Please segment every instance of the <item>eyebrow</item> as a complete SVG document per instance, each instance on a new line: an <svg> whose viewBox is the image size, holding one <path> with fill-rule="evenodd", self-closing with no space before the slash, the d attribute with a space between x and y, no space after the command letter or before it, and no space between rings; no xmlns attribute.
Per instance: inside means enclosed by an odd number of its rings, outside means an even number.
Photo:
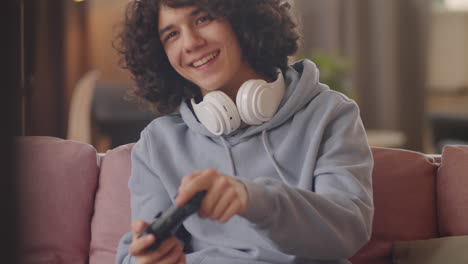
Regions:
<svg viewBox="0 0 468 264"><path fill-rule="evenodd" d="M159 30L159 35L161 36L166 32L170 30L172 27L173 29L173 25L171 25L173 24L169 25ZM195 10L190 13L189 16L192 17L196 16L204 10L201 8L199 8Z"/></svg>

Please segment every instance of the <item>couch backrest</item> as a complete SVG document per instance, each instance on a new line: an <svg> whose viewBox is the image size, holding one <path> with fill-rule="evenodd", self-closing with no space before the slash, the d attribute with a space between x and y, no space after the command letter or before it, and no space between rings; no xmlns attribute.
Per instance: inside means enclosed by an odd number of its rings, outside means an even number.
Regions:
<svg viewBox="0 0 468 264"><path fill-rule="evenodd" d="M101 163L101 169L95 203L95 212L92 220L91 227L92 232L90 258L90 264L110 264L115 262L115 254L119 240L124 233L130 230L131 217L130 204L130 194L127 186L130 175L131 162L130 161L130 154L133 144L128 144L116 148L107 152Z"/></svg>
<svg viewBox="0 0 468 264"><path fill-rule="evenodd" d="M374 201L375 211L371 241L366 245L350 260L354 263L367 264L388 264L392 263L391 253L394 240L411 240L438 237L436 201L436 175L438 167L436 160L421 153L398 149L378 148L373 148L374 163L373 178Z"/></svg>
<svg viewBox="0 0 468 264"><path fill-rule="evenodd" d="M98 166L96 156L96 150L88 144L48 137L18 137L16 141L16 154L18 194L18 217L20 229L18 236L20 242L19 249L20 263L68 263L87 264L90 245L90 221L92 216L94 204L94 196L97 186Z"/></svg>
<svg viewBox="0 0 468 264"><path fill-rule="evenodd" d="M113 264L118 242L121 236L130 229L130 196L127 185L130 174L130 154L133 144L124 145L107 152L101 163L100 173L97 165L95 149L87 144L46 137L25 137L17 139L19 172L18 177L21 226L29 239L22 239L20 252L23 260L34 260L34 263L74 263ZM446 235L468 235L468 162L468 146L449 146L444 149L441 161L420 153L397 149L372 148L375 164L373 174L375 213L372 238L351 260L355 263L391 263L391 252L394 241L424 239Z"/></svg>
<svg viewBox="0 0 468 264"><path fill-rule="evenodd" d="M391 263L391 253L393 242L399 240L425 239L438 236L436 204L436 175L439 164L435 159L421 153L397 149L373 148L375 163L373 174L375 205L376 209L372 240L359 252L351 260L355 263ZM128 191L127 184L129 173L125 166L129 162L124 160L129 158L131 145L117 148L107 153L102 166L100 185L106 193L99 202L100 192L98 188L96 207L101 202L104 209L113 203L122 207L129 204L128 197ZM99 226L103 229L100 233L107 233L107 239L113 243L102 243L101 248L108 252L116 249L108 246L117 244L121 235L129 230L130 220L130 214L121 216L116 210L115 215L96 220L101 217L96 213L93 223L95 228L95 221L102 222ZM115 178L122 177L121 179L115 179L111 186L104 187L112 182L101 184L107 178ZM113 219L111 224L105 224L108 219ZM93 237L99 234L93 231ZM110 227L124 227L122 229ZM101 261L93 263L105 263ZM97 212L101 210L96 208Z"/></svg>
<svg viewBox="0 0 468 264"><path fill-rule="evenodd" d="M392 248L397 241L407 241L422 240L435 237L468 235L468 146L444 146L442 156L434 158L420 153L396 149L373 148L375 167L373 173L373 181L375 209L373 232L371 241L360 250L351 260L355 264L365 264L392 263Z"/></svg>
<svg viewBox="0 0 468 264"><path fill-rule="evenodd" d="M437 200L439 228L441 236L455 236L468 235L468 146L448 146L443 149L441 165L438 172L438 179L437 192L438 202Z"/></svg>

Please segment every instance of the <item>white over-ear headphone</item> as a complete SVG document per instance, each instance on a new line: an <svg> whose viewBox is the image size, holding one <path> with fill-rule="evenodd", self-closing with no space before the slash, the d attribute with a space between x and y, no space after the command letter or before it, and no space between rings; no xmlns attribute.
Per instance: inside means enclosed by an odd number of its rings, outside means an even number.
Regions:
<svg viewBox="0 0 468 264"><path fill-rule="evenodd" d="M250 125L258 125L271 119L276 112L285 92L285 83L281 72L279 70L277 80L271 83L267 83L266 81L257 79L244 82L237 92L236 101L235 105L228 95L220 91L213 91L204 96L203 101L197 104L193 98L191 101L192 107L199 121L212 133L216 135L229 134L239 128L241 120Z"/></svg>

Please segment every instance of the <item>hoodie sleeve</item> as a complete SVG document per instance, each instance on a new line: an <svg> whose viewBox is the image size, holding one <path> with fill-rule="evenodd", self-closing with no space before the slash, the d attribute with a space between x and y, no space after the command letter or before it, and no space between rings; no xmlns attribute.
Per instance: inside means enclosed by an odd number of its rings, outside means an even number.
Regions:
<svg viewBox="0 0 468 264"><path fill-rule="evenodd" d="M249 206L243 216L250 221L259 232L266 237L284 253L291 254L306 259L326 259L349 258L370 239L373 214L373 207L371 175L373 166L373 159L359 114L358 106L353 102L348 100L337 106L335 111L331 114L323 131L321 143L315 160L308 160L315 164L311 189L302 189L275 179L261 177L251 181L244 181L249 195Z"/></svg>
<svg viewBox="0 0 468 264"><path fill-rule="evenodd" d="M148 134L143 130L141 138L135 145L132 150L131 157L132 164L131 175L128 185L130 190L131 198L131 203L132 221L136 219L141 219L148 223L152 221L157 213L169 207L172 203L168 194L159 178L151 168L152 160L155 160L155 154L150 150L154 149L149 147L150 141ZM128 254L128 250L132 241L132 232L127 232L121 239L118 246L116 259L116 263L123 264L136 263L136 260Z"/></svg>

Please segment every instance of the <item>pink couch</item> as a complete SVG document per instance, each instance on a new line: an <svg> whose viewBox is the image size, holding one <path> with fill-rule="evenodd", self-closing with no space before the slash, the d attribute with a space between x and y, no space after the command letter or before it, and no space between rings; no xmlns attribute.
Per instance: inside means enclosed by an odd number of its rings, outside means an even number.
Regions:
<svg viewBox="0 0 468 264"><path fill-rule="evenodd" d="M22 263L80 263L102 264L113 263L118 241L123 233L130 229L129 193L127 183L130 173L130 153L132 144L121 146L109 151L104 155L98 155L93 147L87 144L48 137L19 137L17 141L17 154L20 215L19 219L22 227L20 253ZM373 148L375 163L373 177L374 183L375 213L372 240L350 259L354 263L392 263L392 248L395 241L420 240L449 236L468 235L468 146L451 146L445 148L441 157L432 157L419 153L396 149Z"/></svg>

